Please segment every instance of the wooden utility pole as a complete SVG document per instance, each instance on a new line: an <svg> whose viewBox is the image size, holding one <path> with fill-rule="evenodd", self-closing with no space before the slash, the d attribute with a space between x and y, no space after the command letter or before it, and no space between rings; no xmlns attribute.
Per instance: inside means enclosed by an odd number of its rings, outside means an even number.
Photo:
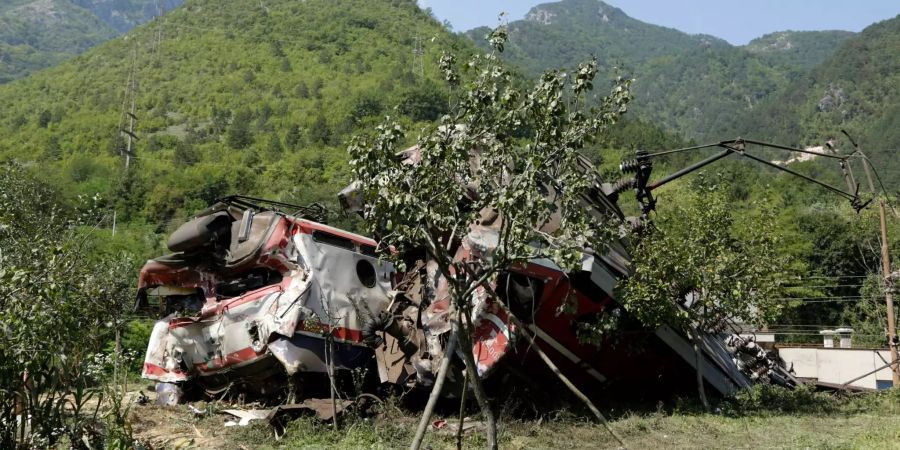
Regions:
<svg viewBox="0 0 900 450"><path fill-rule="evenodd" d="M890 354L893 370L893 387L900 387L900 367L898 367L898 354L896 329L893 300L890 283L892 273L891 270L886 218L885 203L883 197L879 196L875 188L870 161L861 150L859 146L848 134L844 132L850 139L857 153L862 157L864 167L870 191L879 198L879 203L881 242L881 257L883 276L883 284L885 296L887 321L887 330Z"/></svg>

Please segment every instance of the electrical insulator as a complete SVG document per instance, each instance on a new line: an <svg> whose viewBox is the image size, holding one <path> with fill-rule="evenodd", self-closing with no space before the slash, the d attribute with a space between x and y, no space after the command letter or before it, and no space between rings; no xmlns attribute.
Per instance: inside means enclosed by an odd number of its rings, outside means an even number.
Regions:
<svg viewBox="0 0 900 450"><path fill-rule="evenodd" d="M637 185L637 179L633 178L629 179L624 179L619 181L614 184L611 191L617 194L626 191L626 190L635 188Z"/></svg>
<svg viewBox="0 0 900 450"><path fill-rule="evenodd" d="M622 173L635 173L639 170L640 166L640 162L636 160L629 160L621 162L619 168Z"/></svg>
<svg viewBox="0 0 900 450"><path fill-rule="evenodd" d="M638 217L629 216L625 219L627 223L631 226L633 232L638 233L642 232L646 227L646 223Z"/></svg>

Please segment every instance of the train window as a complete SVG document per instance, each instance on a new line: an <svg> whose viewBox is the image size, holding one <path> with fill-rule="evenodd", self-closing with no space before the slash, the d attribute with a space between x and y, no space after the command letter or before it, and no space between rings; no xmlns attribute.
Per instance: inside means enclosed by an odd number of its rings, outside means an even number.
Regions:
<svg viewBox="0 0 900 450"><path fill-rule="evenodd" d="M376 271L371 262L362 259L357 262L356 269L357 274L360 281L364 286L371 288L375 286L377 279Z"/></svg>
<svg viewBox="0 0 900 450"><path fill-rule="evenodd" d="M355 245L352 240L329 233L318 230L315 230L312 234L313 239L318 242L350 250L355 250Z"/></svg>

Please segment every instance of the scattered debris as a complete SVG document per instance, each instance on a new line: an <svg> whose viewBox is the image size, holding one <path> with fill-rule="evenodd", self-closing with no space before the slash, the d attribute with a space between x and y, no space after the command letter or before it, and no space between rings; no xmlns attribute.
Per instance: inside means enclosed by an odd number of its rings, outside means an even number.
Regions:
<svg viewBox="0 0 900 450"><path fill-rule="evenodd" d="M455 435L459 429L459 423L455 421L449 421L443 419L432 422L432 429L438 432ZM464 418L462 430L463 435L467 435L474 432L481 432L485 427L485 423L481 421L475 421L468 418Z"/></svg>
<svg viewBox="0 0 900 450"><path fill-rule="evenodd" d="M156 392L157 396L156 400L156 404L162 406L173 406L179 403L182 394L182 390L177 384L171 383L158 383L156 387Z"/></svg>
<svg viewBox="0 0 900 450"><path fill-rule="evenodd" d="M196 417L202 417L206 415L207 415L208 411L204 410L201 410L197 408L192 405L188 404L187 406L189 411Z"/></svg>
<svg viewBox="0 0 900 450"><path fill-rule="evenodd" d="M301 414L311 412L315 415L317 419L326 422L331 421L335 416L340 414L355 403L354 401L338 399L335 402L336 410L332 405L331 399L307 399L299 404L295 404L281 405L269 411L269 413L266 418L270 423L279 421L285 417L295 417Z"/></svg>
<svg viewBox="0 0 900 450"><path fill-rule="evenodd" d="M228 427L239 426L245 426L249 425L251 421L258 420L262 420L267 419L272 410L262 410L258 409L250 410L228 409L220 411L222 412L238 418L238 421L230 420L225 422L224 426Z"/></svg>
<svg viewBox="0 0 900 450"><path fill-rule="evenodd" d="M264 420L277 428L283 429L284 424L289 420L305 414L312 414L319 420L326 422L333 420L334 416L340 414L356 402L349 400L335 399L336 410L332 405L331 399L308 399L301 403L280 405L270 409L253 409L249 410L235 409L225 409L220 412L238 418L238 421L232 420L225 422L225 427L240 426L246 426L256 420Z"/></svg>
<svg viewBox="0 0 900 450"><path fill-rule="evenodd" d="M149 399L147 395L142 391L139 391L137 396L135 398L134 403L140 405L145 405L149 403Z"/></svg>

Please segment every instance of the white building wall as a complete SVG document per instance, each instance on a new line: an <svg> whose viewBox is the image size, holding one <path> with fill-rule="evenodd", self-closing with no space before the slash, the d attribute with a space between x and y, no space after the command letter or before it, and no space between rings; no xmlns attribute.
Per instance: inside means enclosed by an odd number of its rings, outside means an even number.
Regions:
<svg viewBox="0 0 900 450"><path fill-rule="evenodd" d="M842 384L884 365L890 358L888 350L821 348L778 347L779 353L789 368L793 365L795 376L803 378L814 378L824 382ZM877 389L877 381L888 381L892 379L890 369L885 368L851 383L854 386L872 389Z"/></svg>

